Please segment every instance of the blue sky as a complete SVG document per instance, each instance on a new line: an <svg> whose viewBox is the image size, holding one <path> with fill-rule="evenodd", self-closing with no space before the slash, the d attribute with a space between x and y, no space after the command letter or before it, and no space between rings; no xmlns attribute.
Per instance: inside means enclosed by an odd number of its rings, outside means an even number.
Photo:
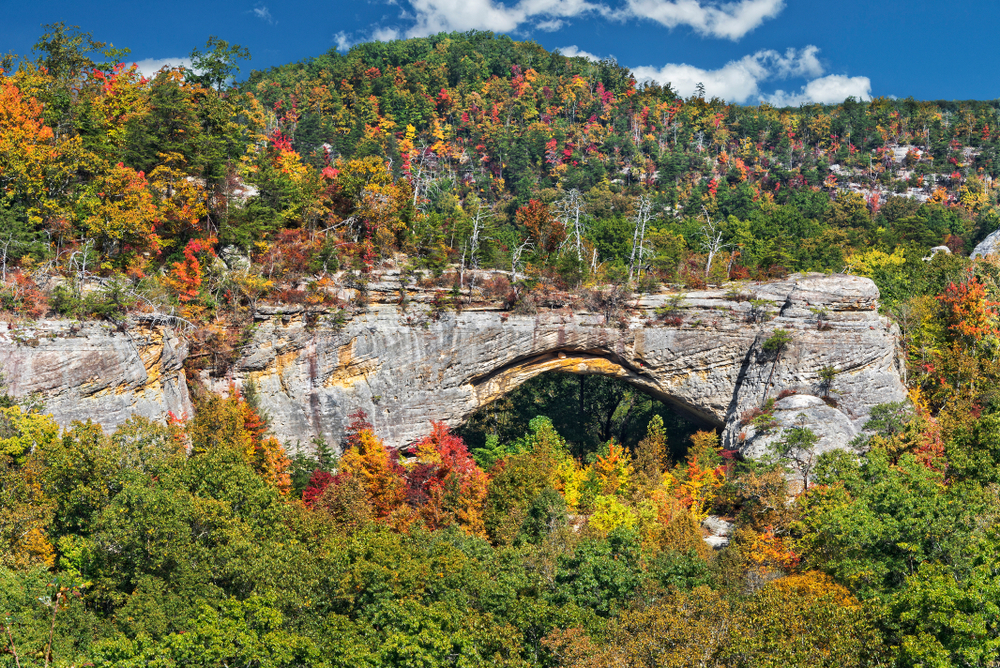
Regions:
<svg viewBox="0 0 1000 668"><path fill-rule="evenodd" d="M443 30L485 29L508 34L517 39L532 39L547 48L600 57L612 55L642 78L670 81L682 94L689 94L700 80L709 94L740 103L772 102L788 104L841 101L845 97L893 96L923 99L994 99L1000 97L1000 78L996 73L1000 44L993 34L1000 21L1000 3L996 0L958 0L948 3L926 0L741 0L726 2L711 0L457 0L210 1L176 0L163 3L0 0L0 52L27 53L42 31L41 24L62 20L94 33L94 38L132 49L131 59L150 69L161 60L183 58L213 34L249 48L254 58L245 71L296 61L365 40L420 36Z"/></svg>

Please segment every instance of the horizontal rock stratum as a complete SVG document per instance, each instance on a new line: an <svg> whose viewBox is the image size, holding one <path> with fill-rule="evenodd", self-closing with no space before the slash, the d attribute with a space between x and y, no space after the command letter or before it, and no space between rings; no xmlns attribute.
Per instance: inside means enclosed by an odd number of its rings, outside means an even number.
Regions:
<svg viewBox="0 0 1000 668"><path fill-rule="evenodd" d="M59 320L22 324L0 323L0 372L6 391L18 397L37 396L61 425L67 426L74 420L92 420L111 430L134 414L163 420L171 410L178 418L193 413L183 366L189 348L183 338L169 328L158 326L134 326L125 331L106 323Z"/></svg>
<svg viewBox="0 0 1000 668"><path fill-rule="evenodd" d="M319 437L338 444L351 414L362 409L388 444L399 447L426 434L433 419L457 426L475 410L546 370L617 376L722 430L725 444L754 456L761 445L740 421L741 414L790 389L807 396L823 394L819 370L830 365L838 371L830 395L836 398L835 431L823 435L826 446L840 446L863 426L872 405L905 399L895 325L877 313L878 290L869 279L850 276L803 275L783 281L724 290L645 295L629 300L623 312L599 314L562 307L522 315L489 307L439 311L417 299L400 306L398 287L390 281L372 287L373 302L355 312L306 310L299 306L262 306L254 334L227 378L214 378L203 372L202 381L218 392L253 381L276 434L294 450ZM186 351L178 338L157 327L136 327L124 333L89 325L72 336L64 335L66 323L46 322L15 335L0 330L0 362L13 392L39 391L60 423L88 417L112 428L133 411L152 417L191 411L179 361ZM762 347L777 328L787 330L792 338L776 362ZM822 433L823 419L810 422Z"/></svg>

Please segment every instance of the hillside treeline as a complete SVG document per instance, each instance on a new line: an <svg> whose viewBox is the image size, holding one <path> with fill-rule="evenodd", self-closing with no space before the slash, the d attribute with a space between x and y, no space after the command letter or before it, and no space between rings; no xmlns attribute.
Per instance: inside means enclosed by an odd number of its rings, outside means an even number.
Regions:
<svg viewBox="0 0 1000 668"><path fill-rule="evenodd" d="M94 41L87 33L57 23L44 34L32 55L5 58L0 117L0 206L5 307L21 313L101 311L98 304L81 304L86 280L120 287L109 309L156 308L198 320L265 298L323 299L347 272L359 283L388 263L464 288L466 267L506 272L490 292L469 297L532 301L532 289L573 289L590 284L625 284L648 290L663 282L694 286L814 270L896 275L901 298L927 290L923 258L936 245L961 254L996 226L997 108L993 103L938 103L882 99L780 109L677 96L668 86L637 84L628 70L611 61L594 62L547 52L537 45L486 33L444 34L422 39L367 44L233 80L250 53L216 38L192 53L195 70L165 69L148 78L122 60L126 52ZM52 276L72 279L52 301Z"/></svg>

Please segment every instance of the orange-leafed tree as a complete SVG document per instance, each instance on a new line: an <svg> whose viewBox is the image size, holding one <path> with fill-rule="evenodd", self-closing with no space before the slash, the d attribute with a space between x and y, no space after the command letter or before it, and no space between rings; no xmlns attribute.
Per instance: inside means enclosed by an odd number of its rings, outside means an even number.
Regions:
<svg viewBox="0 0 1000 668"><path fill-rule="evenodd" d="M678 485L677 489L682 501L689 509L693 517L700 522L707 517L718 490L723 484L725 472L719 452L718 435L715 431L697 431L691 438L692 446L689 452L686 465L678 466L673 472L673 476Z"/></svg>
<svg viewBox="0 0 1000 668"><path fill-rule="evenodd" d="M546 256L554 253L565 239L567 234L565 226L555 218L547 205L540 201L532 199L528 204L519 208L515 215L517 223L523 226L534 241L538 252Z"/></svg>
<svg viewBox="0 0 1000 668"><path fill-rule="evenodd" d="M973 345L986 337L996 337L1000 332L997 307L1000 303L989 299L984 284L974 277L961 283L951 283L938 298L945 307L949 331L958 337Z"/></svg>
<svg viewBox="0 0 1000 668"><path fill-rule="evenodd" d="M236 387L232 386L227 397L211 394L201 403L194 419L187 424L187 432L191 439L192 448L195 455L219 448L228 448L234 451L261 476L284 494L290 490L291 484L289 468L291 463L279 441L269 433L267 424L256 407L251 404Z"/></svg>
<svg viewBox="0 0 1000 668"><path fill-rule="evenodd" d="M51 216L58 215L65 204L58 196L58 190L73 180L75 168L72 160L66 160L67 155L75 155L80 149L80 137L64 138L58 143L51 127L44 122L43 104L33 97L22 92L14 77L5 77L0 67L0 206L22 204L36 224ZM39 75L42 86L52 82L50 78Z"/></svg>
<svg viewBox="0 0 1000 668"><path fill-rule="evenodd" d="M363 411L359 411L352 415L352 424L348 429L346 442L347 446L340 463L342 471L359 481L366 493L376 519L387 521L405 504L405 484L402 467L381 440L377 436Z"/></svg>
<svg viewBox="0 0 1000 668"><path fill-rule="evenodd" d="M119 163L103 167L90 185L88 194L81 203L84 214L82 222L85 232L102 243L107 253L119 255L129 251L157 251L158 240L154 227L159 218L159 211L144 173Z"/></svg>
<svg viewBox="0 0 1000 668"><path fill-rule="evenodd" d="M184 260L173 263L172 270L164 279L168 286L175 290L181 303L189 303L198 299L203 278L202 263L199 257L215 256L213 246L216 242L214 236L206 239L191 239L186 245L183 252Z"/></svg>
<svg viewBox="0 0 1000 668"><path fill-rule="evenodd" d="M622 445L612 440L607 443L607 452L598 455L591 470L600 494L609 496L627 492L631 484L634 472L630 452Z"/></svg>

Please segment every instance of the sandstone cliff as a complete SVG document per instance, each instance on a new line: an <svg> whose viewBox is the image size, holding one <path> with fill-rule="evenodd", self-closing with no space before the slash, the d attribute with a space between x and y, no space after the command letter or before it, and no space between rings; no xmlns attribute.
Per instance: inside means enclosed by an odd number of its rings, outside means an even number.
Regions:
<svg viewBox="0 0 1000 668"><path fill-rule="evenodd" d="M782 282L747 287L744 295L734 295L722 290L687 293L681 301L666 294L644 296L631 303L630 315L608 322L606 316L567 308L520 315L489 309L435 312L425 304L374 303L344 323L332 314L306 318L301 307L271 307L261 310L259 327L234 371L237 383L255 382L277 433L286 441L306 443L316 435L337 443L352 411L363 409L389 444L400 446L425 434L432 418L457 426L473 411L535 375L551 370L618 376L724 430L724 442L731 447L752 448L752 441L740 424L740 414L787 389L820 394L819 370L829 364L839 371L832 390L839 401L837 410L855 432L863 425L873 404L902 400L906 394L899 377L895 326L877 313L878 291L870 280L854 277L802 276ZM779 327L791 331L791 342L776 364L760 347ZM657 307L676 306L675 314L665 322L656 316ZM382 284L385 301L397 301L391 284ZM230 380L203 380L223 392ZM754 318L753 309L770 311L762 318ZM770 308L749 300L770 300Z"/></svg>
<svg viewBox="0 0 1000 668"><path fill-rule="evenodd" d="M388 443L398 447L425 434L432 418L456 426L475 410L537 374L552 370L618 376L722 429L725 443L754 455L763 443L739 421L741 414L790 388L804 395L821 395L819 369L832 365L838 372L831 395L837 398L825 444L841 445L862 427L872 406L906 397L899 373L895 326L877 313L878 291L870 280L854 277L808 275L742 289L689 292L680 299L665 293L633 298L621 314L599 314L566 307L519 315L494 308L439 310L428 304L431 296L410 290L406 305L396 277L370 287L368 306L353 310L306 310L299 306L262 306L252 339L228 378L201 377L211 389L224 392L231 384L255 383L277 436L296 447L304 447L316 436L338 443L351 413L362 408ZM13 393L39 392L60 422L89 417L111 428L133 412L155 417L191 411L181 366L186 350L179 337L159 328L138 327L118 333L100 325L47 322L28 329L0 329L0 361ZM791 341L777 360L761 348L777 328L791 332Z"/></svg>
<svg viewBox="0 0 1000 668"><path fill-rule="evenodd" d="M170 329L158 326L134 326L123 332L105 323L65 321L43 321L26 325L0 323L0 368L7 391L17 397L37 396L60 424L67 426L73 421L90 419L111 430L134 414L164 420L170 411L179 417L193 413L183 366L188 347L181 337Z"/></svg>

